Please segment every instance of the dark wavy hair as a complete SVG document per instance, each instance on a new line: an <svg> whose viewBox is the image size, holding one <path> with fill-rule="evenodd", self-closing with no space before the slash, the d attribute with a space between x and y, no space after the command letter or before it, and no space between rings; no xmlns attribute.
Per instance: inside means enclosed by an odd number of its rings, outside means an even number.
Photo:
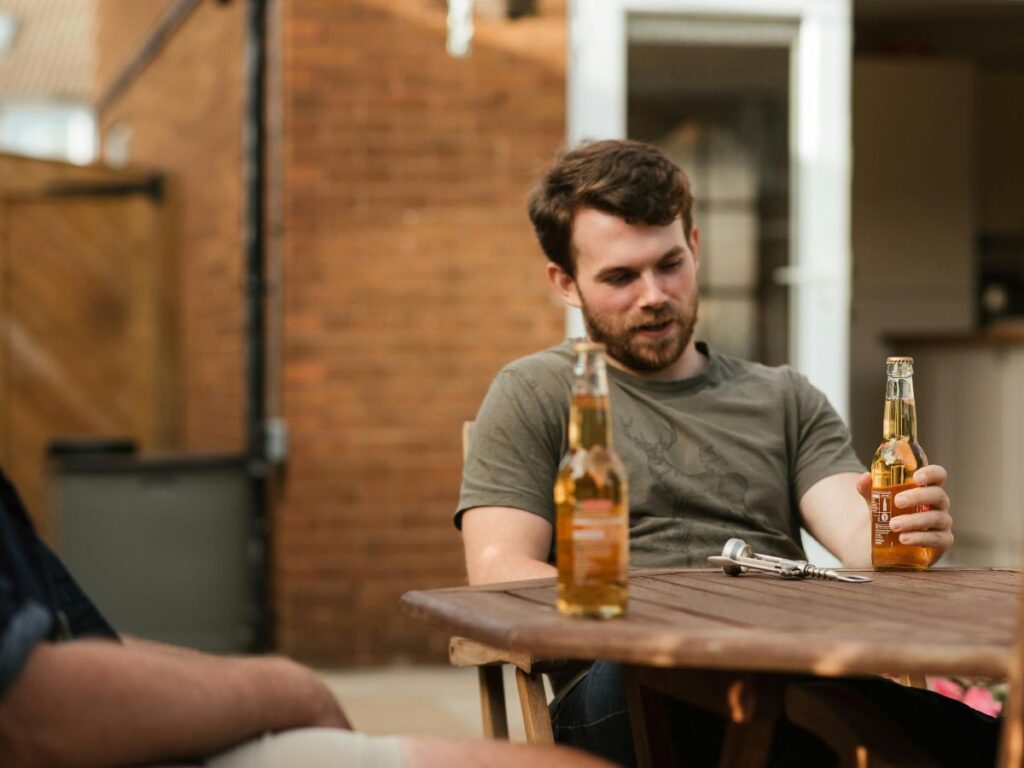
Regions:
<svg viewBox="0 0 1024 768"><path fill-rule="evenodd" d="M575 276L575 262L572 235L575 214L580 208L589 207L631 222L663 227L681 216L687 241L691 236L693 199L689 181L683 171L657 148L642 142L630 140L603 140L588 142L560 155L551 169L540 181L530 195L528 208L531 221L544 254L570 276Z"/></svg>

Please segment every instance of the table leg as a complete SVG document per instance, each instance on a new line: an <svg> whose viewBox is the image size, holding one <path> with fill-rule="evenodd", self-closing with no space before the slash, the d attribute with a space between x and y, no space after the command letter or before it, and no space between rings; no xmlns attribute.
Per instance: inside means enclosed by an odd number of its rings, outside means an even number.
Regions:
<svg viewBox="0 0 1024 768"><path fill-rule="evenodd" d="M656 766L671 766L673 762L671 738L663 694L644 684L641 679L645 676L643 668L628 666L625 669L625 683L638 768L652 768Z"/></svg>

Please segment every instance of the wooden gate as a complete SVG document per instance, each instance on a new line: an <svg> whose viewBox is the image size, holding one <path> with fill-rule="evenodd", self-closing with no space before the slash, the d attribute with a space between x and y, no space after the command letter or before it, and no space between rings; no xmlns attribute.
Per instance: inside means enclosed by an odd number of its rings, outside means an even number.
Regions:
<svg viewBox="0 0 1024 768"><path fill-rule="evenodd" d="M56 438L132 438L145 450L175 446L177 419L175 373L174 281L167 244L162 183L159 177L103 171L100 178L83 178L75 167L49 163L52 175L33 189L0 190L0 462L18 486L44 535L53 527L48 512L46 446Z"/></svg>

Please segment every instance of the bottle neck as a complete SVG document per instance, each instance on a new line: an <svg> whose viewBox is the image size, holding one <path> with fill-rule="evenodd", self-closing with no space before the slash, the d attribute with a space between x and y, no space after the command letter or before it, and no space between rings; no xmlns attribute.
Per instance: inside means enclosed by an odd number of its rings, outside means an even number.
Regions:
<svg viewBox="0 0 1024 768"><path fill-rule="evenodd" d="M885 405L883 417L883 439L907 438L916 441L917 437L916 410L912 377L899 377L889 376L887 380Z"/></svg>
<svg viewBox="0 0 1024 768"><path fill-rule="evenodd" d="M607 395L574 394L570 410L569 435L569 445L571 449L577 450L581 449L585 450L596 447L611 448L610 416Z"/></svg>
<svg viewBox="0 0 1024 768"><path fill-rule="evenodd" d="M571 449L588 449L594 447L611 447L611 430L606 366L602 348L594 346L579 350L574 373L569 429L569 444Z"/></svg>

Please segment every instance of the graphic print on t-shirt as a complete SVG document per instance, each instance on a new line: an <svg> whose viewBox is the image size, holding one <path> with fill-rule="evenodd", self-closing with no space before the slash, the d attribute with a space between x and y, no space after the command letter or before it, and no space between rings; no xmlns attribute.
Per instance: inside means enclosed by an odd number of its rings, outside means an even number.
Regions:
<svg viewBox="0 0 1024 768"><path fill-rule="evenodd" d="M681 524L676 540L681 544L704 544L709 542L692 541L695 531L687 513L692 509L709 510L717 510L745 521L752 521L754 517L746 503L749 481L744 475L733 470L724 456L712 445L706 444L698 448L693 472L681 466L683 452L677 447L680 439L679 433L668 420L661 420L653 436L629 417L622 420L624 437L644 456L646 468L668 505L671 518Z"/></svg>

